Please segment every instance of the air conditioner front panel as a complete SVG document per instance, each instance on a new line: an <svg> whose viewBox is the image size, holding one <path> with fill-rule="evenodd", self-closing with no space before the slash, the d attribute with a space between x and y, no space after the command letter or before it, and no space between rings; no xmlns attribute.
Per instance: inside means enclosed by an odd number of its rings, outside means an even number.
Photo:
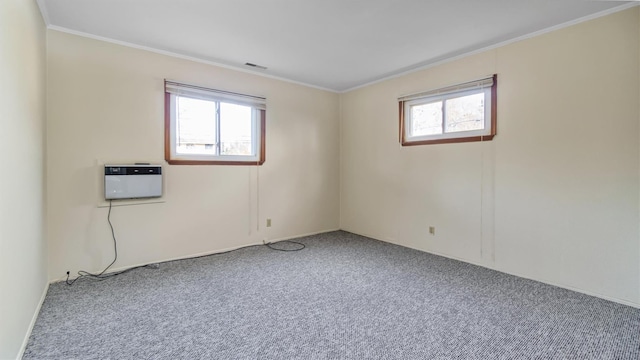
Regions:
<svg viewBox="0 0 640 360"><path fill-rule="evenodd" d="M105 165L105 199L109 200L116 199L130 199L162 197L162 171L161 166L151 165Z"/></svg>

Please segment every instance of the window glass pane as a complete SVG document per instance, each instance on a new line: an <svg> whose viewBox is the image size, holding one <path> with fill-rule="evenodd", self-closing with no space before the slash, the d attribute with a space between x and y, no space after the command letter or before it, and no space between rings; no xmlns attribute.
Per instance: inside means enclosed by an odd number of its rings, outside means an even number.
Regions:
<svg viewBox="0 0 640 360"><path fill-rule="evenodd" d="M220 103L220 134L221 148L220 150L222 155L253 155L252 142L252 107L226 103Z"/></svg>
<svg viewBox="0 0 640 360"><path fill-rule="evenodd" d="M216 102L177 96L176 99L177 115L176 124L176 152L183 154L207 154L214 155L216 150L215 142L216 136L216 126L215 122L216 114Z"/></svg>
<svg viewBox="0 0 640 360"><path fill-rule="evenodd" d="M445 105L446 121L445 132L449 133L456 132L478 130L484 129L484 101L485 97L484 92L480 93L446 100Z"/></svg>
<svg viewBox="0 0 640 360"><path fill-rule="evenodd" d="M418 136L427 135L442 134L442 101L431 103L411 106L411 136Z"/></svg>

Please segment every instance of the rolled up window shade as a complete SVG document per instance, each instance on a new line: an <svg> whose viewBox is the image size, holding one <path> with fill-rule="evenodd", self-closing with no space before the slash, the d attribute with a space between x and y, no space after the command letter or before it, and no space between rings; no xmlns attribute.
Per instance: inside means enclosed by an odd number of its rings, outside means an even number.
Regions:
<svg viewBox="0 0 640 360"><path fill-rule="evenodd" d="M238 104L239 105L250 106L257 109L266 110L266 98L242 94L220 90L212 89L199 86L175 82L173 81L165 80L165 92L173 94L206 100L215 101Z"/></svg>
<svg viewBox="0 0 640 360"><path fill-rule="evenodd" d="M493 76L477 80L449 86L427 91L408 95L398 98L398 101L408 101L432 96L443 95L447 94L460 92L468 90L488 88L493 86L494 80Z"/></svg>

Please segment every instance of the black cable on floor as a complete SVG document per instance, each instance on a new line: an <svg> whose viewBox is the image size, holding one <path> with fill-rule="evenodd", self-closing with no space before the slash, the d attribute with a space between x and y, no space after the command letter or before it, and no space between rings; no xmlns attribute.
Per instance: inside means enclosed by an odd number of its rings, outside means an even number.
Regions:
<svg viewBox="0 0 640 360"><path fill-rule="evenodd" d="M135 269L144 267L148 267L148 265L139 266L131 268L118 272L105 274L106 271L116 262L118 257L117 246L117 242L113 225L110 219L112 208L112 200L109 200L109 206L107 219L111 232L113 241L114 249L114 258L112 262L103 270L99 274L90 273L86 271L82 270L78 271L78 277L70 281L69 278L70 274L71 273L67 272L67 277L66 281L67 285L72 285L79 279L84 277L88 277L95 280L103 280Z"/></svg>
<svg viewBox="0 0 640 360"><path fill-rule="evenodd" d="M288 252L293 251L299 251L307 247L304 244L297 242L289 240L282 240L274 243L272 242L266 242L261 245L250 245L230 250L226 251L209 254L203 255L187 258L181 260L195 259L225 254L248 248L255 247L265 246L273 250L280 251ZM300 246L300 247L293 249L282 249L276 248L272 246L273 244L284 243L286 242L296 244ZM178 261L180 260L175 260Z"/></svg>
<svg viewBox="0 0 640 360"><path fill-rule="evenodd" d="M115 276L140 268L155 268L155 264L143 265L130 268L117 272L105 274L106 271L116 262L118 257L117 246L117 242L114 229L110 219L112 207L112 201L110 199L107 220L111 230L114 248L114 259L106 268L96 275L83 270L78 271L78 277L70 281L69 279L70 275L69 270L67 273L66 284L70 286L74 284L79 279L85 277L100 281ZM251 245L227 251L205 255L189 258L191 259L224 254L251 247L260 246L265 246L273 250L287 252L299 251L307 247L302 243L290 240L284 240L275 243L269 242L265 242L264 245ZM273 246L274 244L281 243L286 243L284 242L294 244L299 246L297 248L289 249L278 248Z"/></svg>
<svg viewBox="0 0 640 360"><path fill-rule="evenodd" d="M275 242L278 243L291 243L299 246L299 247L292 249L286 249L278 248L271 246L275 244L270 242L263 244L273 250L286 252L299 251L307 247L303 244L299 242L288 240L282 240L284 241Z"/></svg>

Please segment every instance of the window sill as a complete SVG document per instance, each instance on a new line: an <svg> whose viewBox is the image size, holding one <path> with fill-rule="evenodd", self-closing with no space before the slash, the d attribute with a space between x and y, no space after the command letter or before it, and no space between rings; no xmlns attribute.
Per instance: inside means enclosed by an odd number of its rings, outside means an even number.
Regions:
<svg viewBox="0 0 640 360"><path fill-rule="evenodd" d="M232 165L236 166L239 165L250 166L263 165L265 161L264 160L238 161L227 161L205 160L178 160L172 159L170 160L166 160L168 164L173 165Z"/></svg>
<svg viewBox="0 0 640 360"><path fill-rule="evenodd" d="M407 141L403 139L401 143L402 146L428 145L437 144L455 143L470 142L474 142L491 141L495 135L486 135L484 136L480 136L464 137L443 139L425 140L411 141Z"/></svg>

